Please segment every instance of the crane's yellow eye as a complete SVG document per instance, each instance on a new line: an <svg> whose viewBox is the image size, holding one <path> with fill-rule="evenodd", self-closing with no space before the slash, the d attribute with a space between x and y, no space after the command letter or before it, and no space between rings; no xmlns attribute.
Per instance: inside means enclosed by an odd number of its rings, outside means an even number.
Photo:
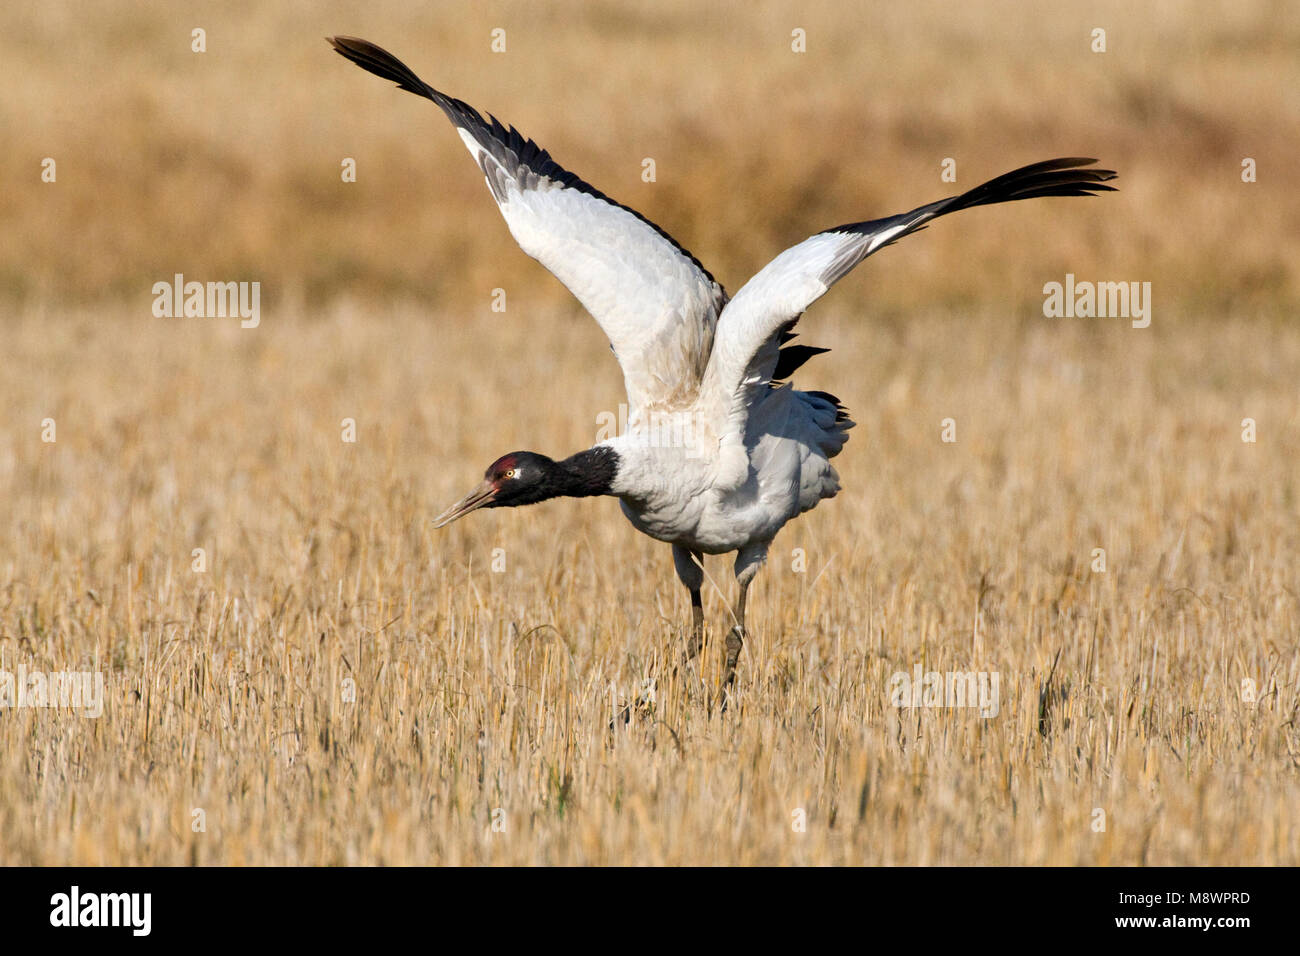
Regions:
<svg viewBox="0 0 1300 956"><path fill-rule="evenodd" d="M512 479L516 477L516 469L510 469L505 476L508 479Z"/></svg>

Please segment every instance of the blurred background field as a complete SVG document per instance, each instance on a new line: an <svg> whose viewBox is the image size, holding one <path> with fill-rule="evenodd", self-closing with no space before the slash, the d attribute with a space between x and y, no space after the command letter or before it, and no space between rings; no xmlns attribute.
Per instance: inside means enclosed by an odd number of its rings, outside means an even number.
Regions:
<svg viewBox="0 0 1300 956"><path fill-rule="evenodd" d="M642 210L704 260L731 291L776 252L825 226L899 212L953 191L938 179L943 158L954 158L964 188L1018 165L1056 155L1097 155L1123 173L1124 196L1094 211L1047 204L982 211L983 223L946 223L909 251L905 270L880 268L837 292L837 306L911 315L919 285L931 306L965 307L1011 288L1026 293L1072 267L1149 280L1177 313L1292 309L1300 296L1300 178L1294 158L1299 99L1300 10L1286 3L1019 4L653 3L404 5L211 3L9 4L0 19L0 122L13 138L1 159L0 293L21 302L139 300L157 278L177 272L259 279L281 303L320 304L338 295L406 297L450 308L483 307L493 287L529 290L567 307L565 293L513 246L455 136L435 109L333 56L322 36L352 32L389 47L429 81L518 127L602 190ZM1260 182L1246 187L1239 178L1243 156L1257 159ZM40 182L40 160L58 160L57 187ZM1108 53L1091 53L1090 30L1106 28ZM190 30L207 30L207 53L191 53ZM358 161L357 183L341 183L342 158ZM505 29L507 53L490 52L490 32ZM790 51L794 28L807 30L807 53ZM1033 236L1038 257L1005 254ZM640 180L645 157L656 159L657 183Z"/></svg>
<svg viewBox="0 0 1300 956"><path fill-rule="evenodd" d="M103 669L106 714L0 709L0 863L1300 863L1297 462L1300 458L1300 174L1296 174L1300 14L1292 4L731 4L484 4L480 5L22 4L0 9L0 125L11 137L0 159L0 668ZM429 81L533 135L564 165L664 226L731 290L784 247L832 224L902 211L1039 158L1090 154L1121 173L1119 193L1092 200L1051 200L962 213L868 261L802 320L803 342L835 348L800 371L797 386L836 392L860 424L837 464L846 490L784 531L753 591L736 711L709 715L696 688L664 686L653 716L611 735L609 716L674 654L688 610L666 547L635 534L610 500L485 513L438 533L428 521L508 449L566 454L592 443L600 414L617 411L622 381L600 333L556 281L515 247L464 147L434 107L344 63L322 37L356 33L389 48ZM1001 715L889 707L888 677L916 666L1001 673ZM1154 321L1139 331L1120 319L1044 319L1042 284L1078 278L1152 282ZM189 279L262 282L262 321L154 318L150 287L180 271ZM712 560L706 609L717 626L732 592L728 562ZM959 441L941 444L939 421L952 416ZM1241 182L1242 158L1258 161L1259 182ZM207 30L207 53L190 52L192 28ZM57 183L40 182L42 158L57 160ZM342 158L357 159L357 183L340 181ZM341 419L357 420L358 442L340 441ZM807 53L790 52L792 29L807 30ZM493 288L508 290L508 312L491 312ZM957 185L939 181L946 157L957 160ZM489 51L494 27L506 29L507 53ZM1106 28L1108 53L1090 52L1096 26ZM41 442L42 419L57 420L57 443ZM1259 441L1241 441L1243 418L1258 422Z"/></svg>

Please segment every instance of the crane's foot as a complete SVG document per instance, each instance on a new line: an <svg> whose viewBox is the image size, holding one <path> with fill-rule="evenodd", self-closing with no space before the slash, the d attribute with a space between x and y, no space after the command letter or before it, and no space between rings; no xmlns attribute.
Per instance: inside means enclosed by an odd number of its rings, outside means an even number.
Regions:
<svg viewBox="0 0 1300 956"><path fill-rule="evenodd" d="M704 641L704 636L703 629L701 628L692 631L690 638L688 640L685 654L683 660L683 664L688 664L695 660L702 652Z"/></svg>
<svg viewBox="0 0 1300 956"><path fill-rule="evenodd" d="M702 652L704 641L703 629L699 628L692 631L686 642L686 645L677 664L673 666L671 673L671 681L679 683L683 681L693 682L699 679L696 663Z"/></svg>
<svg viewBox="0 0 1300 956"><path fill-rule="evenodd" d="M725 644L725 662L723 678L720 688L721 710L725 712L729 702L731 689L734 683L736 667L743 647L745 632L742 626L735 626L729 631Z"/></svg>
<svg viewBox="0 0 1300 956"><path fill-rule="evenodd" d="M743 627L735 626L729 631L725 644L726 655L725 662L725 674L723 682L724 687L730 686L734 680L736 668L740 654L743 648L745 633Z"/></svg>

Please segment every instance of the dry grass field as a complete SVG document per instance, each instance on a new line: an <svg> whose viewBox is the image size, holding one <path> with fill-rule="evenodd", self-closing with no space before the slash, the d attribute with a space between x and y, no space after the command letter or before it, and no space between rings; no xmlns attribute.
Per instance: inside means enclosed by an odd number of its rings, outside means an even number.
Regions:
<svg viewBox="0 0 1300 956"><path fill-rule="evenodd" d="M1017 4L717 4L667 3L505 4L476 11L341 4L25 4L0 10L0 126L12 134L0 165L0 671L93 671L105 675L103 716L56 708L0 707L0 864L1300 864L1300 178L1295 163L1300 13L1284 3L1053 6L1032 12ZM564 164L676 234L732 291L777 251L828 225L902 211L1038 158L1093 154L1121 173L1119 194L962 212L868 261L803 318L801 342L834 347L796 374L797 387L835 391L860 423L836 464L845 490L784 530L750 594L749 633L733 708L709 711L701 684L669 679L690 613L666 546L636 534L610 499L480 513L439 532L429 521L509 449L568 454L594 442L601 413L618 412L622 380L601 333L553 279L516 249L465 151L436 109L341 61L321 37L360 34L390 48L429 80L532 134ZM1120 319L1044 318L1042 285L1065 276L1153 283L1151 327ZM262 282L262 320L154 317L150 287L180 272L193 279ZM891 705L891 676L915 670L997 673L999 712ZM710 559L705 605L716 640L734 591L729 560ZM655 676L655 705L625 726L610 719ZM957 159L958 185L939 181L944 158ZM716 646L706 649L705 684L718 679ZM207 29L207 52L190 52L191 28ZM1258 160L1258 183L1242 183L1242 158ZM1088 49L1095 26L1107 28L1107 53ZM357 159L357 183L340 181L342 158ZM507 29L507 53L488 49L496 26ZM807 29L807 53L789 49L795 27ZM656 159L657 182L641 182L642 158ZM491 311L493 288L508 290L507 312ZM57 182L41 182L43 158L57 160Z"/></svg>

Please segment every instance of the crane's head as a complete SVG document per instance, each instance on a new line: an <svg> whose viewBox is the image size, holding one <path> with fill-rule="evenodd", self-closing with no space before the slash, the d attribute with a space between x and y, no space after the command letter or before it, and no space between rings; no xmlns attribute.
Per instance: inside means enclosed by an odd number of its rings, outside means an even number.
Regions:
<svg viewBox="0 0 1300 956"><path fill-rule="evenodd" d="M559 480L557 463L546 456L526 451L516 451L500 457L486 469L483 481L467 495L434 519L434 528L440 528L477 509L488 507L508 507L535 503L566 493L564 483Z"/></svg>

